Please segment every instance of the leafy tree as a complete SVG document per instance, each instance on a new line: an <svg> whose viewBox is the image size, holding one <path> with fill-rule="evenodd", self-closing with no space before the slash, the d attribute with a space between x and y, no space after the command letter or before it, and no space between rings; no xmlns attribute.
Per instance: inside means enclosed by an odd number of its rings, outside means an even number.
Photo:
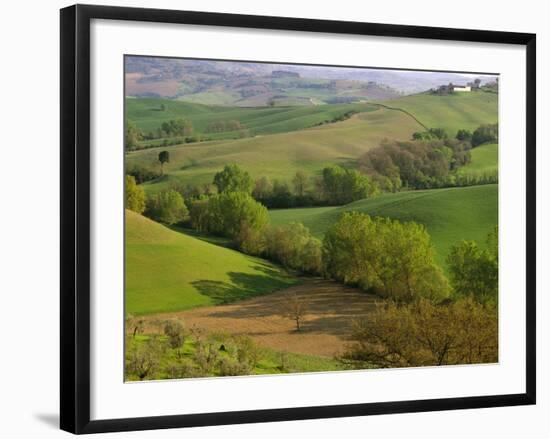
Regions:
<svg viewBox="0 0 550 439"><path fill-rule="evenodd" d="M137 185L134 177L130 175L126 175L125 180L125 208L136 212L140 214L144 212L146 205L146 198L145 193L142 187Z"/></svg>
<svg viewBox="0 0 550 439"><path fill-rule="evenodd" d="M339 166L330 166L322 169L322 186L325 199L331 204L345 204L360 199L369 197L374 191L372 186L368 177L355 170L346 169Z"/></svg>
<svg viewBox="0 0 550 439"><path fill-rule="evenodd" d="M292 180L292 181L294 188L294 194L299 197L303 197L305 194L307 190L308 177L306 173L304 171L300 170L296 172L296 173Z"/></svg>
<svg viewBox="0 0 550 439"><path fill-rule="evenodd" d="M241 244L242 232L244 228L255 231L260 231L264 229L269 222L269 216L267 210L264 206L253 199L249 194L242 192L226 192L215 195L209 198L208 205L208 214L207 227L210 232L217 233L232 238L237 245Z"/></svg>
<svg viewBox="0 0 550 439"><path fill-rule="evenodd" d="M263 176L255 182L253 191L252 192L252 196L257 200L262 201L266 200L272 196L273 186L271 182L268 177Z"/></svg>
<svg viewBox="0 0 550 439"><path fill-rule="evenodd" d="M172 189L159 192L148 199L146 213L147 216L157 221L167 224L175 224L184 221L188 214L188 210L180 193Z"/></svg>
<svg viewBox="0 0 550 439"><path fill-rule="evenodd" d="M126 119L125 136L125 150L136 150L139 146L139 141L143 139L143 133L133 121Z"/></svg>
<svg viewBox="0 0 550 439"><path fill-rule="evenodd" d="M226 165L223 170L215 174L214 179L214 184L217 188L219 193L232 192L243 192L249 194L251 193L253 184L249 173L243 170L236 164Z"/></svg>
<svg viewBox="0 0 550 439"><path fill-rule="evenodd" d="M453 247L447 259L450 275L450 282L456 296L472 296L481 301L496 301L498 297L498 230L496 229L488 235L487 242L487 249L480 249L477 243L473 241L463 241Z"/></svg>
<svg viewBox="0 0 550 439"><path fill-rule="evenodd" d="M295 269L312 274L322 274L322 245L320 241L312 236L307 228L302 223L290 223L290 224L273 227L269 227L265 232L266 248L265 252L268 257L286 267Z"/></svg>
<svg viewBox="0 0 550 439"><path fill-rule="evenodd" d="M405 367L462 364L493 363L498 361L498 325L497 310L494 305L479 304L471 298L464 298L454 302L437 305L424 299L405 305L398 305L393 302L379 308L366 319L355 321L352 337L353 342L342 358L355 368L374 367Z"/></svg>
<svg viewBox="0 0 550 439"><path fill-rule="evenodd" d="M272 196L269 202L270 207L281 208L287 208L292 207L293 201L293 197L291 193L289 185L287 182L279 180L274 180L273 185Z"/></svg>
<svg viewBox="0 0 550 439"><path fill-rule="evenodd" d="M158 161L160 162L161 166L161 175L163 175L163 169L164 163L168 163L170 160L170 156L168 151L161 151L158 156Z"/></svg>
<svg viewBox="0 0 550 439"><path fill-rule="evenodd" d="M405 302L421 297L439 299L448 295L448 282L435 262L433 249L426 228L413 222L404 223L386 218L372 218L368 215L357 212L349 212L343 214L339 220L326 232L323 244L325 269L334 279L372 291L382 296Z"/></svg>
<svg viewBox="0 0 550 439"><path fill-rule="evenodd" d="M488 124L482 125L475 130L472 136L471 142L473 147L486 143L494 143L498 142L498 123L496 124Z"/></svg>

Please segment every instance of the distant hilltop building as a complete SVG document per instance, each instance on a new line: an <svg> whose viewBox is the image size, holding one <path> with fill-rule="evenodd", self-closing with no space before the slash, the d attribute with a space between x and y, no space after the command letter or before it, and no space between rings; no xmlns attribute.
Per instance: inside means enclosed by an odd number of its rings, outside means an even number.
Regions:
<svg viewBox="0 0 550 439"><path fill-rule="evenodd" d="M466 85L459 85L451 83L447 85L442 85L436 89L432 89L432 93L443 95L452 93L457 92L467 92L476 91L480 88L481 80L477 78L475 81L467 83Z"/></svg>

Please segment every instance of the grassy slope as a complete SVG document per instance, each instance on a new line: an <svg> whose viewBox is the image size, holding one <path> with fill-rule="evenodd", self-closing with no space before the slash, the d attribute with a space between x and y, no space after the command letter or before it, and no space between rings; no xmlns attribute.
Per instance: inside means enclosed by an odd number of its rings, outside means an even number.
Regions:
<svg viewBox="0 0 550 439"><path fill-rule="evenodd" d="M443 96L424 94L413 95L391 100L379 102L382 104L403 109L410 112L424 124L429 127L442 127L453 137L459 129L466 129L473 130L483 123L496 123L498 119L498 94L483 92L466 93Z"/></svg>
<svg viewBox="0 0 550 439"><path fill-rule="evenodd" d="M317 173L325 166L332 164L353 164L355 159L369 149L378 145L382 139L388 137L405 140L421 128L413 119L401 112L380 109L359 114L345 121L299 131L228 141L216 141L162 148L156 148L129 153L126 157L126 164L138 163L150 167L158 167L158 155L160 150L168 150L170 154L170 162L165 166L166 176L159 181L153 182L143 185L147 192L151 193L170 185L171 180L194 184L211 182L215 173L222 169L225 164L236 163L251 173L253 177L265 176L290 180L297 170L303 170L310 173Z"/></svg>
<svg viewBox="0 0 550 439"><path fill-rule="evenodd" d="M247 256L232 250L216 246L171 230L142 216L130 211L126 211L126 313L141 314L189 309L196 306L217 304L275 291L293 284L297 280L280 269L260 259Z"/></svg>
<svg viewBox="0 0 550 439"><path fill-rule="evenodd" d="M468 174L472 175L488 173L486 174L495 173L498 169L498 144L485 144L472 149L471 152L471 163L463 167L459 168L457 172L460 174Z"/></svg>
<svg viewBox="0 0 550 439"><path fill-rule="evenodd" d="M126 98L126 117L134 122L145 132L154 131L165 121L182 118L192 121L195 132L202 133L209 138L220 139L231 139L236 137L238 133L233 132L219 133L205 133L207 126L213 122L237 120L243 124L254 134L270 134L297 130L309 127L326 120L330 120L351 110L364 111L374 110L376 107L366 104L349 104L327 105L304 107L260 107L256 108L215 106L210 106L188 102L160 99ZM165 106L165 111L160 111L161 104Z"/></svg>
<svg viewBox="0 0 550 439"><path fill-rule="evenodd" d="M327 229L346 211L359 211L375 216L383 216L405 221L414 221L424 224L428 230L437 253L437 259L442 267L451 246L463 239L472 239L484 244L486 236L498 222L498 185L486 185L461 188L454 188L385 194L375 198L358 201L345 206L301 209L270 210L272 224L282 224L294 221L303 222L317 237L322 237Z"/></svg>

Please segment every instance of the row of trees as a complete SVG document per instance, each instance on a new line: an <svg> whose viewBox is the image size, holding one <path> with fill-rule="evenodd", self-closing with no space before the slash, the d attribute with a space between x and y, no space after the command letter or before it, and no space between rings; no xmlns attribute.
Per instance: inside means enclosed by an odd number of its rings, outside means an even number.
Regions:
<svg viewBox="0 0 550 439"><path fill-rule="evenodd" d="M468 142L472 148L486 143L494 143L498 142L498 123L494 124L485 124L481 125L472 132L472 131L465 129L458 130L455 136L455 139L462 142ZM413 133L412 138L414 140L420 140L424 141L435 140L444 140L450 138L447 132L442 128L429 128L428 130L420 132Z"/></svg>

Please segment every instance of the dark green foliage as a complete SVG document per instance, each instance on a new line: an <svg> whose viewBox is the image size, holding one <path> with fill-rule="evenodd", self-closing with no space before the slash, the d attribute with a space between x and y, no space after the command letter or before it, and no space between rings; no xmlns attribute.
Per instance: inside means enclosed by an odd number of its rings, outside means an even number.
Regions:
<svg viewBox="0 0 550 439"><path fill-rule="evenodd" d="M223 170L215 174L214 179L214 184L217 188L219 193L238 192L242 192L250 194L252 191L253 183L249 173L243 170L236 164L226 165Z"/></svg>
<svg viewBox="0 0 550 439"><path fill-rule="evenodd" d="M158 156L158 159L161 165L161 176L163 173L163 168L164 164L169 162L170 160L170 156L168 151L161 151Z"/></svg>
<svg viewBox="0 0 550 439"><path fill-rule="evenodd" d="M458 130L458 131L455 138L460 141L469 142L471 142L472 138L472 132L468 130L462 129L460 130Z"/></svg>
<svg viewBox="0 0 550 439"><path fill-rule="evenodd" d="M498 123L496 124L490 124L482 125L475 130L472 136L471 142L473 147L486 143L498 143Z"/></svg>
<svg viewBox="0 0 550 439"><path fill-rule="evenodd" d="M475 241L464 241L453 247L447 259L449 268L451 285L454 291L457 296L473 296L479 301L496 301L498 298L498 228L488 235L486 249L481 249Z"/></svg>
<svg viewBox="0 0 550 439"><path fill-rule="evenodd" d="M151 181L161 176L161 174L146 167L138 164L134 164L126 167L126 174L134 177L137 184L141 184L148 181Z"/></svg>
<svg viewBox="0 0 550 439"><path fill-rule="evenodd" d="M413 222L404 223L386 218L372 218L368 215L356 212L345 213L326 233L323 243L325 269L331 277L347 284L357 285L364 289L395 300L408 302L421 297L439 299L448 296L448 283L435 261L435 254L425 227Z"/></svg>

